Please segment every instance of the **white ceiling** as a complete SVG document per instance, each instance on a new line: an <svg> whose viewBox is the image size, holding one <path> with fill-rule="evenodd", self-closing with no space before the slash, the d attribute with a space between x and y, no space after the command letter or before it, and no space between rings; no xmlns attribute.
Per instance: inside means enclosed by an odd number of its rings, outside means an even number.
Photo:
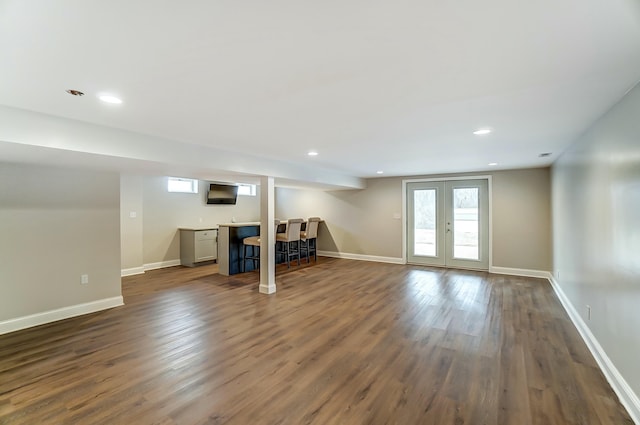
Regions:
<svg viewBox="0 0 640 425"><path fill-rule="evenodd" d="M640 0L555 0L527 1L497 0L293 1L55 0L0 0L0 104L8 106L130 131L190 145L198 145L333 171L356 177L374 177L379 169L387 175L411 175L544 166L550 164L572 141L625 94L640 78ZM95 96L106 91L124 99L123 105L106 105ZM495 132L482 138L471 134L478 127L492 127ZM64 92L72 87L86 93L79 99ZM320 154L312 159L305 154L313 148ZM541 152L553 152L550 158L538 158Z"/></svg>

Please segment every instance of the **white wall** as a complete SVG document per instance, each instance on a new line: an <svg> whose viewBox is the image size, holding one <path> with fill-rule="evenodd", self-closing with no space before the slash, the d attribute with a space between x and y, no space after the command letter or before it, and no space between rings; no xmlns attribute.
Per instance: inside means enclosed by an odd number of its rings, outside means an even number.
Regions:
<svg viewBox="0 0 640 425"><path fill-rule="evenodd" d="M640 87L638 86L596 123L554 164L552 172L553 212L554 275L561 288L617 369L638 397L640 391L640 259ZM591 306L591 319L587 313L587 305ZM637 405L636 417L640 417L640 405Z"/></svg>
<svg viewBox="0 0 640 425"><path fill-rule="evenodd" d="M143 134L1 105L0 107L0 154L14 162L30 162L37 156L39 163L67 164L127 170L131 173L173 174L187 176L198 176L204 179L220 174L267 175L278 179L330 185L337 187L362 188L365 180L309 163L303 165L279 160L255 156L248 153L225 151L212 147Z"/></svg>
<svg viewBox="0 0 640 425"><path fill-rule="evenodd" d="M0 261L0 333L37 323L37 318L27 323L20 322L20 318L59 309L65 309L82 304L121 297L120 272L120 242L119 175L113 173L0 163ZM84 274L89 275L89 283L82 286L80 277ZM60 318L66 314L62 312L55 318Z"/></svg>
<svg viewBox="0 0 640 425"><path fill-rule="evenodd" d="M259 221L259 186L257 196L238 196L236 205L206 205L204 192L208 190L207 182L200 181L198 194L178 193L168 193L167 188L167 176L132 176L122 175L122 211L123 229L122 268L125 272L130 269L138 269L143 270L145 265L180 261L180 248L179 227L201 227L216 226L221 223L230 223L234 218L237 222L252 221ZM129 218L130 211L137 211L137 218ZM123 246L126 242L130 246Z"/></svg>
<svg viewBox="0 0 640 425"><path fill-rule="evenodd" d="M143 220L144 215L143 206L143 176L122 175L120 181L120 201L121 239L121 268L129 271L125 274L134 274L143 272Z"/></svg>
<svg viewBox="0 0 640 425"><path fill-rule="evenodd" d="M398 217L402 210L402 177L367 179L367 189L326 192L311 190L277 188L276 194L276 217L282 219L298 217L321 216L325 221L320 228L319 250L398 259L402 257L402 221ZM550 168L529 169L491 172L482 175L492 175L493 187L492 197L493 217L493 266L542 271L551 271ZM446 175L424 177L446 177Z"/></svg>

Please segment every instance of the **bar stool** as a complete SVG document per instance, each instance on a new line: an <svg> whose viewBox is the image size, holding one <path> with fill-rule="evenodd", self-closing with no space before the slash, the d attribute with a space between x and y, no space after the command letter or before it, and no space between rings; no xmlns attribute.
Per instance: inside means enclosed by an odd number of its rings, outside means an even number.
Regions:
<svg viewBox="0 0 640 425"><path fill-rule="evenodd" d="M261 243L260 236L252 236L243 239L243 272L246 271L246 260L253 261L254 269L259 269L260 253L260 245ZM277 233L277 229L280 223L280 220L275 220L275 230ZM251 255L249 255L248 247L251 247Z"/></svg>
<svg viewBox="0 0 640 425"><path fill-rule="evenodd" d="M287 225L285 233L278 233L276 236L276 242L280 242L281 249L278 253L285 255L287 262L287 267L290 268L290 261L291 257L297 257L298 265L300 265L300 238L301 226L304 220L300 218L298 219L291 219L287 220Z"/></svg>
<svg viewBox="0 0 640 425"><path fill-rule="evenodd" d="M310 261L310 253L313 251L314 259L317 263L317 235L319 223L322 219L318 217L310 217L307 222L306 229L300 232L301 244L301 249L302 253L306 253L307 263L311 262Z"/></svg>

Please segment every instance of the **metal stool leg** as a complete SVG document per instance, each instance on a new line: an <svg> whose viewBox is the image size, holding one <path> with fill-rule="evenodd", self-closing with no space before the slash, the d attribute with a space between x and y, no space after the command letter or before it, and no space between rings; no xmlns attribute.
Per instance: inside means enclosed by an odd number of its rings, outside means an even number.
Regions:
<svg viewBox="0 0 640 425"><path fill-rule="evenodd" d="M290 268L290 242L286 242L287 251L286 256L287 254L287 268Z"/></svg>

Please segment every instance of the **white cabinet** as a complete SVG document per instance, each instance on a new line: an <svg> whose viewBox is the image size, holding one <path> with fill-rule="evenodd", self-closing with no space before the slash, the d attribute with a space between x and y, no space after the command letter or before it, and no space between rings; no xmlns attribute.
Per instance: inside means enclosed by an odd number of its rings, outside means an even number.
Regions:
<svg viewBox="0 0 640 425"><path fill-rule="evenodd" d="M207 230L203 231L195 231L195 262L214 260L217 258L217 230Z"/></svg>
<svg viewBox="0 0 640 425"><path fill-rule="evenodd" d="M182 228L180 231L180 250L181 264L187 266L191 267L201 262L213 261L217 259L217 229L186 229Z"/></svg>

